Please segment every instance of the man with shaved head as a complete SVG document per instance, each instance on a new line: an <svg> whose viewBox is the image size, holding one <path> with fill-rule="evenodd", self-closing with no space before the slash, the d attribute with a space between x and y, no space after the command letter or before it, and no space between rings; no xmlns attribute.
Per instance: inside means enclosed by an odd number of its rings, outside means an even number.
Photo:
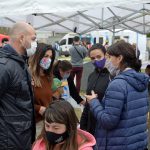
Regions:
<svg viewBox="0 0 150 150"><path fill-rule="evenodd" d="M15 24L12 28L10 32L10 44L5 45L0 51L0 150L31 150L31 146L34 140L35 134L34 110L33 103L33 97L31 85L31 79L28 72L27 68L26 59L27 56L31 56L35 52L36 48L36 35L35 31L32 26L24 22L20 22Z"/></svg>

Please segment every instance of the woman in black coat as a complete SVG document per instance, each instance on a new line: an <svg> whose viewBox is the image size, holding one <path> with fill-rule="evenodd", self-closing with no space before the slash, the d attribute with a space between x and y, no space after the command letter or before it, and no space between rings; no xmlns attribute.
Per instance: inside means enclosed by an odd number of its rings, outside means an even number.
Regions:
<svg viewBox="0 0 150 150"><path fill-rule="evenodd" d="M108 71L105 67L106 60L105 57L106 50L105 47L100 44L94 44L89 51L89 57L90 57L92 62L95 67L95 70L89 75L88 80L86 94L89 95L90 95L92 90L96 93L98 94L98 99L101 101L104 95L108 85L111 79L110 75ZM86 103L81 117L80 124L80 128L89 132L94 135L95 131L95 128L96 122L94 118L94 117L90 111L89 105L90 104Z"/></svg>

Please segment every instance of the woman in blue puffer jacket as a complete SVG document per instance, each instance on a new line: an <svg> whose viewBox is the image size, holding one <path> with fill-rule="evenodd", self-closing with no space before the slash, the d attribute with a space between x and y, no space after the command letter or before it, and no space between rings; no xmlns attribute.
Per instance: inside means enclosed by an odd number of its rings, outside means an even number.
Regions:
<svg viewBox="0 0 150 150"><path fill-rule="evenodd" d="M97 96L93 91L91 95L86 96L88 100L91 110L97 120L95 136L97 141L97 145L99 150L145 150L147 146L147 123L148 101L148 88L147 90L148 82L148 77L143 73L139 72L141 66L141 62L136 58L136 53L130 44L123 41L120 41L109 47L107 52L108 56L107 63L107 69L111 72L115 71L109 66L113 65L115 69L119 69L120 73L111 81L107 89L104 97L102 103L95 97Z"/></svg>

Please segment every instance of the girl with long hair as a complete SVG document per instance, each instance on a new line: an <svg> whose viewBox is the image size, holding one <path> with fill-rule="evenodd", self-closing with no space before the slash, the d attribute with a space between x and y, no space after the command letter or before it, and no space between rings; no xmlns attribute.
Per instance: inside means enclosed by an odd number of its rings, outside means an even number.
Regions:
<svg viewBox="0 0 150 150"><path fill-rule="evenodd" d="M53 50L51 45L48 45L43 43L39 43L37 46L36 52L35 53L29 60L29 68L32 78L32 83L34 95L35 100L34 103L36 115L36 122L40 124L43 117L43 113L44 113L46 108L52 100L52 91L51 89L53 78L52 68L55 57L55 51Z"/></svg>

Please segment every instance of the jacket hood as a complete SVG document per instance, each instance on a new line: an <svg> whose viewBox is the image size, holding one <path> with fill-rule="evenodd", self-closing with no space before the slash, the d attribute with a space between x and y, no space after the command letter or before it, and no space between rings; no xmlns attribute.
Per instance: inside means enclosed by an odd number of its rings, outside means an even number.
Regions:
<svg viewBox="0 0 150 150"><path fill-rule="evenodd" d="M140 92L144 91L147 87L149 78L146 74L137 72L135 70L131 69L130 69L126 71L124 71L114 78L116 79L120 79L120 78L125 80L133 87L138 91Z"/></svg>
<svg viewBox="0 0 150 150"><path fill-rule="evenodd" d="M80 134L85 136L87 141L88 142L86 142L79 147L79 150L87 150L92 147L96 144L96 141L93 135L87 132L80 129L78 129L78 134L77 139L79 144L82 143L82 137L81 139Z"/></svg>
<svg viewBox="0 0 150 150"><path fill-rule="evenodd" d="M25 63L26 56L20 56L11 45L8 44L6 45L2 48L0 50L0 56L3 56L4 57L13 59L21 63Z"/></svg>
<svg viewBox="0 0 150 150"><path fill-rule="evenodd" d="M92 147L96 144L96 140L95 140L94 136L87 132L80 129L78 129L78 133L77 140L80 146L82 140L83 140L81 136L78 134L85 135L83 136L87 138L87 142L86 142L79 147L79 150L91 150ZM45 150L46 148L45 143L43 139L44 138L37 140L35 144L33 146L33 150Z"/></svg>

